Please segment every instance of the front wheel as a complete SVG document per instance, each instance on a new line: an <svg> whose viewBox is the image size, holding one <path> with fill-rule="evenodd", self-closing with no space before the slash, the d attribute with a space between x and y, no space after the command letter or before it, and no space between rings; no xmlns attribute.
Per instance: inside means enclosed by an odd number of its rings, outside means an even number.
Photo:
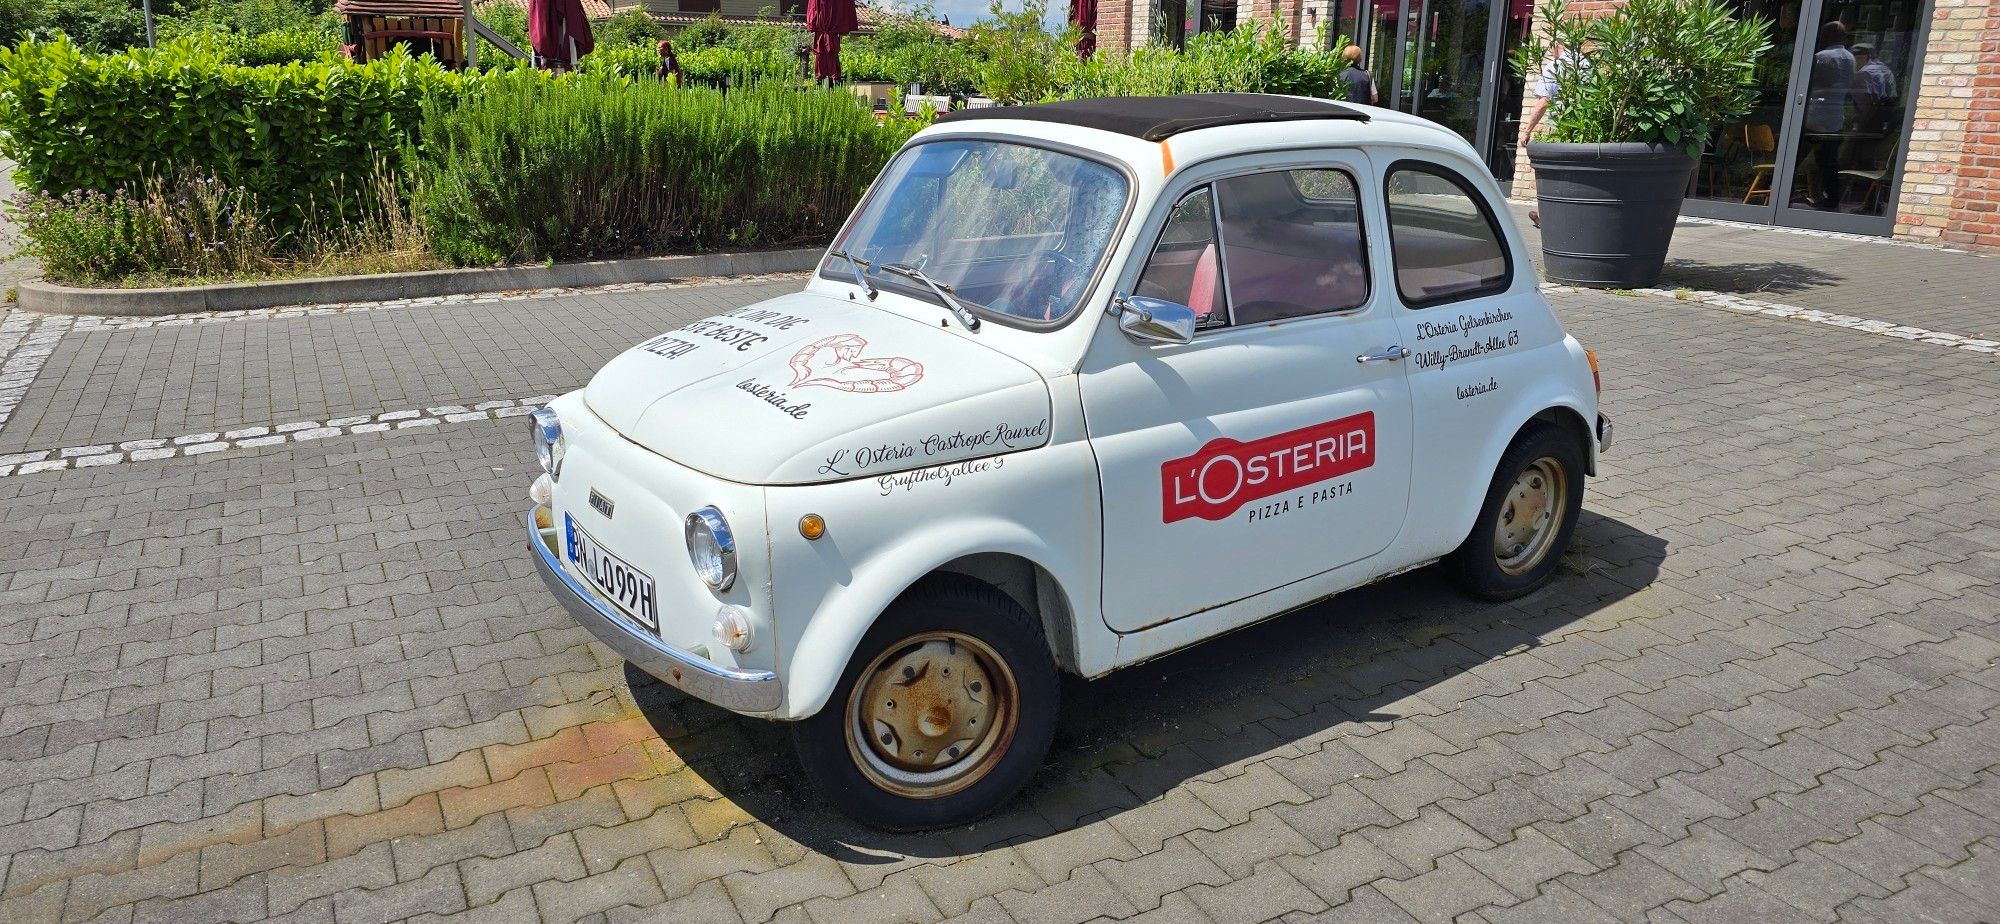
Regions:
<svg viewBox="0 0 2000 924"><path fill-rule="evenodd" d="M917 830L961 824L990 813L1019 791L1043 761L1053 735L1059 694L1058 675L1037 621L1012 600L991 587L967 580L937 580L913 590L884 613L857 648L832 699L819 713L794 725L794 739L803 768L829 802L859 822L888 830Z"/></svg>
<svg viewBox="0 0 2000 924"><path fill-rule="evenodd" d="M1548 580L1569 545L1582 506L1584 462L1583 450L1571 435L1552 425L1538 424L1523 433L1503 456L1471 533L1446 560L1447 569L1460 588L1478 598L1495 601L1512 599L1533 591Z"/></svg>

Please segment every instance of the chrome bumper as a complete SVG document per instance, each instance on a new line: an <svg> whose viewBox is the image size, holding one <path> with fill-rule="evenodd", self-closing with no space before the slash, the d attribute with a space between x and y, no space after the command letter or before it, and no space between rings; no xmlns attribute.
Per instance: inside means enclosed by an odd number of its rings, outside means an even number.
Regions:
<svg viewBox="0 0 2000 924"><path fill-rule="evenodd" d="M776 674L769 671L748 671L722 667L646 634L568 573L559 560L557 529L538 530L533 509L527 514L528 544L543 582L561 605L597 639L634 666L696 698L736 712L761 713L776 711L783 703L783 690Z"/></svg>
<svg viewBox="0 0 2000 924"><path fill-rule="evenodd" d="M1614 436L1614 425L1610 418L1600 413L1597 418L1596 430L1597 434L1597 450L1600 455L1610 449Z"/></svg>

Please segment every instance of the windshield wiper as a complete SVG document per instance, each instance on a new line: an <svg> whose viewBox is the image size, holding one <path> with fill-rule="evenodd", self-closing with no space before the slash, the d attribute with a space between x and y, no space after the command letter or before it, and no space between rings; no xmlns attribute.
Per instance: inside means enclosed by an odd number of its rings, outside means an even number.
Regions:
<svg viewBox="0 0 2000 924"><path fill-rule="evenodd" d="M844 249L832 251L830 255L847 261L850 265L854 281L865 293L872 302L878 294L876 287L867 278L863 270L871 265L866 261L851 255Z"/></svg>
<svg viewBox="0 0 2000 924"><path fill-rule="evenodd" d="M981 322L970 310L953 297L951 287L936 281L927 275L920 267L902 263L883 263L874 265L873 269L885 271L913 280L931 289L960 322L970 331L978 331Z"/></svg>

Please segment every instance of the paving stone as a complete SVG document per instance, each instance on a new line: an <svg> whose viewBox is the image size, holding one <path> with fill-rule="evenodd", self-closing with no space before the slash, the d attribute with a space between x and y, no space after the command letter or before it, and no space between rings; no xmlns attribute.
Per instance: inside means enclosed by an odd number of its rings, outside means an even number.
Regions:
<svg viewBox="0 0 2000 924"><path fill-rule="evenodd" d="M608 921L1133 919L1520 920L1980 920L1992 905L2000 781L1992 715L2000 706L2000 507L1980 491L2000 454L1990 360L1960 350L1647 296L1557 293L1558 311L1607 366L1606 404L1624 432L1592 485L1572 569L1539 594L1500 608L1458 600L1421 571L1157 662L1173 685L1226 673L1244 685L1187 702L1137 673L1095 681L1065 714L1057 762L1015 808L975 828L896 838L849 826L808 795L775 730L705 708L635 677L550 603L518 550L519 489L534 463L510 420L480 420L41 472L0 471L0 537L39 549L0 568L0 878L0 918L378 920L401 916ZM517 397L573 387L615 351L660 330L798 286L784 283L248 318L64 332L0 437L0 454L120 443L137 452L202 432L309 432L335 416L404 424L403 407L524 409ZM1738 251L1797 235L1737 233ZM1689 349L1702 343L1753 343L1752 352Z"/></svg>
<svg viewBox="0 0 2000 924"><path fill-rule="evenodd" d="M1219 888L1200 884L1189 887L1187 894L1202 911L1219 924L1234 922L1262 922L1296 910L1310 913L1325 910L1328 905L1276 863L1266 863L1247 876Z"/></svg>

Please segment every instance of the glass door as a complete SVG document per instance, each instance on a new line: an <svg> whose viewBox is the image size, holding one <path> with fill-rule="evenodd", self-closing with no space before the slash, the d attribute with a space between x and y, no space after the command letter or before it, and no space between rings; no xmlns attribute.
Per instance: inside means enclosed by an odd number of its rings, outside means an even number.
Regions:
<svg viewBox="0 0 2000 924"><path fill-rule="evenodd" d="M1503 49L1511 20L1501 14L1517 6L1523 10L1522 25L1533 0L1462 0L1373 0L1365 27L1364 53L1381 92L1380 105L1411 113L1450 128L1471 143L1498 174L1500 113L1509 98L1517 111L1522 82L1506 72ZM1505 162L1511 171L1511 148ZM1519 42L1518 29L1511 41Z"/></svg>
<svg viewBox="0 0 2000 924"><path fill-rule="evenodd" d="M1892 233L1895 193L1910 122L1909 105L1923 47L1925 17L1922 0L1807 0L1807 29L1801 29L1799 47L1814 50L1794 67L1792 110L1796 132L1783 156L1790 169L1783 195L1775 195L1778 225L1881 234Z"/></svg>
<svg viewBox="0 0 2000 924"><path fill-rule="evenodd" d="M1893 232L1893 210L1904 145L1910 128L1910 102L1922 53L1926 20L1923 0L1739 0L1739 15L1759 15L1773 24L1774 45L1757 67L1757 101L1749 114L1719 130L1704 150L1682 211L1689 214L1807 228L1885 235Z"/></svg>

